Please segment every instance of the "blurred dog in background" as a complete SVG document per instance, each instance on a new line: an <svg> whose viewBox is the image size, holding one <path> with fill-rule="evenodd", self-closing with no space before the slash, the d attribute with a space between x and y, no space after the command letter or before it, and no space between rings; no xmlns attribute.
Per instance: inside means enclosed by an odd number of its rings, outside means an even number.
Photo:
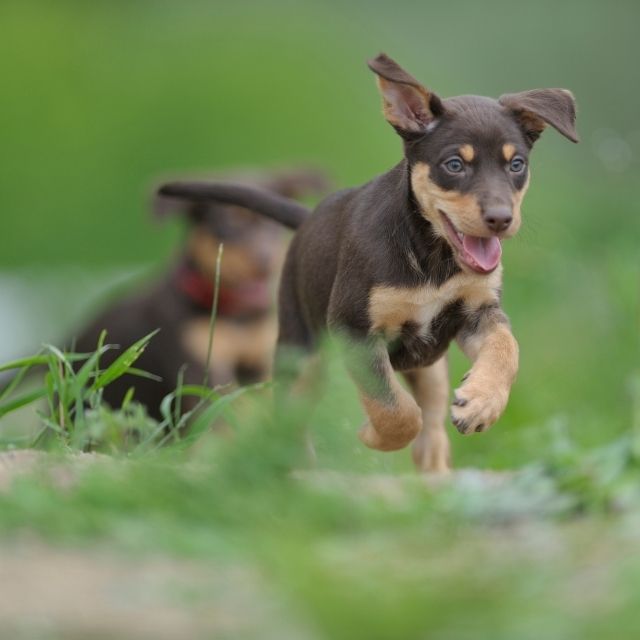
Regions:
<svg viewBox="0 0 640 640"><path fill-rule="evenodd" d="M119 345L123 349L156 329L161 329L136 362L135 367L160 377L160 381L129 375L123 376L104 389L104 399L114 408L119 407L129 389L135 387L134 399L145 406L150 416L160 419L160 402L175 389L181 370L184 384L202 384L209 359L208 382L210 386L252 383L269 377L277 333L277 324L274 311L274 290L286 247L286 235L281 225L242 207L178 198L157 196L152 204L155 216L161 218L176 214L184 216L188 226L183 249L179 257L159 280L109 306L76 336L74 351L89 352L95 350L101 331L107 330L107 343ZM302 169L269 173L239 173L223 176L236 183L261 187L278 194L296 198L319 195L328 188L326 177L318 171ZM210 318L214 297L217 254L221 243L224 247L221 265L216 322L210 359L208 355ZM106 352L100 364L107 367L122 351L113 349ZM189 399L184 398L183 411L191 409Z"/></svg>

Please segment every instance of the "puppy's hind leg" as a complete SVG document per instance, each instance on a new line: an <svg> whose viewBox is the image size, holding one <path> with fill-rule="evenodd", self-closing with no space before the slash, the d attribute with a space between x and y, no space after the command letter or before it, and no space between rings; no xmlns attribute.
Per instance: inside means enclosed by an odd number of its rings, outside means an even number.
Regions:
<svg viewBox="0 0 640 640"><path fill-rule="evenodd" d="M414 442L412 453L413 459L417 469L424 472L447 473L450 469L450 448L448 436L445 427L448 411L449 385L447 359L445 355L432 365L428 367L408 371L403 374L422 412L422 430Z"/></svg>
<svg viewBox="0 0 640 640"><path fill-rule="evenodd" d="M315 466L317 459L315 448L309 423L323 389L325 370L321 356L317 353L312 354L299 348L279 347L276 356L276 383L274 397L274 414L281 425L289 425L293 430L290 436L297 440L301 435L306 455L307 461L311 466Z"/></svg>
<svg viewBox="0 0 640 640"><path fill-rule="evenodd" d="M294 290L285 274L281 283L279 305L279 333L274 366L275 385L274 394L274 413L277 421L283 425L290 425L295 431L290 435L295 439L302 438L307 460L313 466L316 461L316 454L308 424L310 416L321 392L324 369L319 354L314 352L314 345L312 335L303 319L302 314L296 302Z"/></svg>

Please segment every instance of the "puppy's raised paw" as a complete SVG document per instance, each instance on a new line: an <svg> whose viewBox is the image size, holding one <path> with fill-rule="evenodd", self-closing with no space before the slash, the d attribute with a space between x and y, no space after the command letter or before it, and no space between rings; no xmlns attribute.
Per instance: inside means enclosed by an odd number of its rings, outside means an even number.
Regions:
<svg viewBox="0 0 640 640"><path fill-rule="evenodd" d="M491 427L499 418L505 409L509 395L509 389L486 377L480 376L472 372L464 378L464 383L454 393L454 398L451 408L451 417L453 423L461 434L465 435L484 431Z"/></svg>

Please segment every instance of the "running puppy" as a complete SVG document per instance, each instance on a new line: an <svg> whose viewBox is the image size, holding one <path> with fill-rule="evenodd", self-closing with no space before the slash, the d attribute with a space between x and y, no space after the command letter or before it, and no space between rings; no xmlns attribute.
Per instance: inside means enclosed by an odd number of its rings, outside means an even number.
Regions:
<svg viewBox="0 0 640 640"><path fill-rule="evenodd" d="M279 351L294 347L311 352L325 330L348 337L348 365L368 417L359 437L370 448L388 451L401 449L413 441L413 459L420 470L445 472L450 466L449 442L445 429L449 398L446 350L454 338L473 364L454 396L450 414L460 433L467 434L487 430L504 411L518 367L518 347L501 306L502 271L501 264L502 241L516 234L521 224L520 206L529 182L528 154L547 124L576 143L574 97L564 89L539 89L492 98L469 96L440 99L383 53L369 62L382 96L384 116L404 141L404 159L392 169L363 186L329 195L300 227L288 251L279 293ZM218 198L222 185L165 185L161 192ZM403 372L411 392L404 390L393 371ZM253 209L270 215L254 193Z"/></svg>

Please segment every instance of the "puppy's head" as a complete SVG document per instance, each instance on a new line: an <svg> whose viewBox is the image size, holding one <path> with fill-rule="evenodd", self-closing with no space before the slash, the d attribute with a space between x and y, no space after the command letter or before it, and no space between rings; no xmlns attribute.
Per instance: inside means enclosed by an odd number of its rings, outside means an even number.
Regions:
<svg viewBox="0 0 640 640"><path fill-rule="evenodd" d="M533 144L547 125L551 125L563 135L574 142L578 141L575 125L575 103L571 92L561 89L540 89L502 96L498 100L475 96L462 96L442 100L423 86L386 55L381 54L368 64L376 74L386 119L403 138L411 175L412 190L422 213L432 225L434 232L449 243L461 268L479 273L490 273L499 265L501 254L501 240L516 235L521 223L520 205L529 183L528 157Z"/></svg>
<svg viewBox="0 0 640 640"><path fill-rule="evenodd" d="M154 213L160 217L176 213L184 215L190 226L186 246L187 255L203 275L210 279L214 277L219 244L224 244L224 251L220 274L222 285L236 287L267 280L274 274L281 262L285 236L284 228L270 219L244 208L216 203L207 203L156 195L153 204ZM288 197L301 198L323 192L328 186L325 176L318 171L301 169L268 173L254 173L248 172L220 175L215 179L225 179L269 189Z"/></svg>

